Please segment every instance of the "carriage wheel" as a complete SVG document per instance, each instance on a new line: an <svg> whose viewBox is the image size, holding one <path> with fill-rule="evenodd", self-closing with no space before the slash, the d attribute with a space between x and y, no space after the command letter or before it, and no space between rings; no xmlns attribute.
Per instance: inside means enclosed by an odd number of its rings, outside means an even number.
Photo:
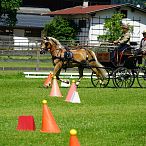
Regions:
<svg viewBox="0 0 146 146"><path fill-rule="evenodd" d="M113 83L115 87L123 88L127 88L132 87L133 83L134 83L135 77L133 73L132 74L131 70L126 69L128 68L122 67L120 67L116 69L113 73Z"/></svg>
<svg viewBox="0 0 146 146"><path fill-rule="evenodd" d="M109 72L107 76L108 77L102 78L104 77L97 77L95 73L93 72L92 71L91 77L91 81L94 87L99 87L103 88L107 86L109 82L110 78L109 76ZM107 70L107 72L108 72L108 71Z"/></svg>
<svg viewBox="0 0 146 146"><path fill-rule="evenodd" d="M146 88L146 68L144 67L143 67L139 69L137 75L137 79L138 83L141 88Z"/></svg>

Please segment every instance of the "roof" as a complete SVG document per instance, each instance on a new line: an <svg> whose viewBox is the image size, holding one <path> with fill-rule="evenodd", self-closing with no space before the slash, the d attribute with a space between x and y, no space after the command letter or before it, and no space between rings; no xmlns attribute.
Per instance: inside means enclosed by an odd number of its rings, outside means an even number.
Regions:
<svg viewBox="0 0 146 146"><path fill-rule="evenodd" d="M17 20L16 27L30 27L43 28L45 24L50 22L52 18L48 16L34 15L28 14L30 15L22 14L17 14Z"/></svg>
<svg viewBox="0 0 146 146"><path fill-rule="evenodd" d="M70 8L58 10L42 14L43 15L73 15L84 14L88 14L96 12L105 10L109 9L116 8L123 6L128 6L138 9L138 10L146 12L144 9L142 9L130 4L124 4L120 5L122 4L116 5L117 4L113 5L94 5L85 7L81 6L78 6Z"/></svg>
<svg viewBox="0 0 146 146"><path fill-rule="evenodd" d="M44 26L47 22L48 24L52 19L53 18L49 16L45 16L30 14L19 14L18 12L17 17L17 21L15 27L16 28L20 27L21 29L21 27L30 28L44 28ZM8 26L8 25L4 23L6 22L1 21L1 18L0 20L0 26Z"/></svg>
<svg viewBox="0 0 146 146"><path fill-rule="evenodd" d="M97 11L108 9L119 6L120 5L94 5L92 6L85 7L81 6L78 6L70 8L59 10L54 11L50 12L49 12L43 15L64 15L69 14L73 15L78 14L86 14L91 13Z"/></svg>
<svg viewBox="0 0 146 146"><path fill-rule="evenodd" d="M17 17L16 15L17 21L15 27L21 27L36 28L44 28L44 26L45 24L50 22L53 19L49 16L43 16L40 14L45 13L46 13L51 10L47 8L42 8L26 7L20 7L17 13ZM7 24L5 24L1 18L0 20L0 26L7 26ZM4 20L7 16L3 16Z"/></svg>
<svg viewBox="0 0 146 146"><path fill-rule="evenodd" d="M48 8L42 8L28 7L20 7L18 11L17 10L17 14L34 14L39 15L37 14L41 15L40 14L49 12L51 10Z"/></svg>

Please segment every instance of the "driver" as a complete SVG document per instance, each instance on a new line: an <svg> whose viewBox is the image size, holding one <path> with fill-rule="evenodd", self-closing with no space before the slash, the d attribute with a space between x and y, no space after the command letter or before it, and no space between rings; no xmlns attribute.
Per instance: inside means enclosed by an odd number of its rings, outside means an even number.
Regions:
<svg viewBox="0 0 146 146"><path fill-rule="evenodd" d="M124 50L130 47L130 35L129 26L125 24L123 24L121 25L122 31L123 33L121 37L120 37L112 43L116 44L114 45L118 45L118 54L120 58L120 60L117 60L121 62L122 57Z"/></svg>
<svg viewBox="0 0 146 146"><path fill-rule="evenodd" d="M122 51L124 50L130 46L130 37L129 26L125 24L121 24L123 25L121 27L123 32L122 36L113 42L115 45L119 45L119 49L117 50Z"/></svg>

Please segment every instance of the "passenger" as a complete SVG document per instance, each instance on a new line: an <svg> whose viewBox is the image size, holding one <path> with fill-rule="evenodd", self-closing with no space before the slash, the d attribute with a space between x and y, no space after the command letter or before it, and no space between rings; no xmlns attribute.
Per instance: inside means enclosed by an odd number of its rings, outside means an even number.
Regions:
<svg viewBox="0 0 146 146"><path fill-rule="evenodd" d="M140 46L140 51L142 51L142 53L146 55L146 30L144 30L142 34L143 34L143 38L141 39Z"/></svg>
<svg viewBox="0 0 146 146"><path fill-rule="evenodd" d="M144 30L142 34L143 34L143 38L142 38L140 43L140 47L137 53L137 54L141 54L141 52L144 56L142 58L142 62L141 62L145 67L146 65L146 30Z"/></svg>

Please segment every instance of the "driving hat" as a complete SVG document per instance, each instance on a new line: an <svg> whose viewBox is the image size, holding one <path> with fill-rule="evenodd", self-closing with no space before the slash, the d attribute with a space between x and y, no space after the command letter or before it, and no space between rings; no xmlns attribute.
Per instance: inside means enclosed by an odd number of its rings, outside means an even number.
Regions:
<svg viewBox="0 0 146 146"><path fill-rule="evenodd" d="M142 34L146 34L146 30L145 29L142 33Z"/></svg>
<svg viewBox="0 0 146 146"><path fill-rule="evenodd" d="M127 29L129 29L128 25L124 24L122 24L121 27Z"/></svg>

